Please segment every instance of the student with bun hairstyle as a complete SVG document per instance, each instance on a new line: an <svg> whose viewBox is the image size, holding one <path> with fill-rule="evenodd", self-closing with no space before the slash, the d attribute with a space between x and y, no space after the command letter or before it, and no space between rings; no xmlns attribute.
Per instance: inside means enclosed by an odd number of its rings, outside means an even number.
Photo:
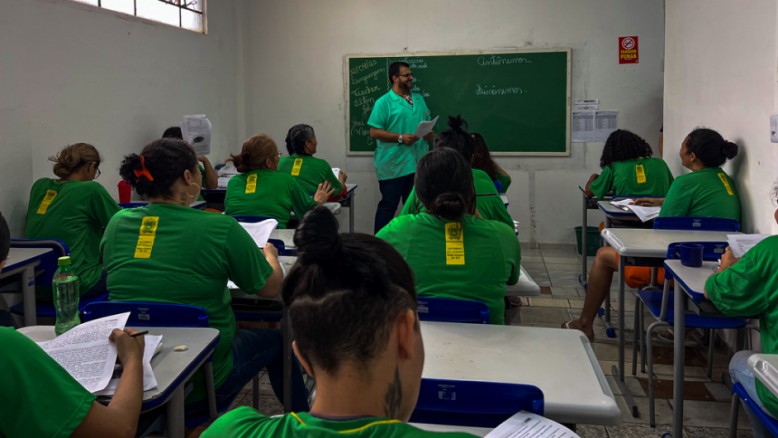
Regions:
<svg viewBox="0 0 778 438"><path fill-rule="evenodd" d="M475 190L475 205L478 215L485 219L494 220L504 223L513 229L514 223L495 187L493 181L486 172L472 167L472 180ZM460 153L468 163L472 163L475 149L475 142L472 136L465 131L466 122L459 116L453 117L449 116L449 128L442 132L436 139L436 148L450 148ZM401 215L421 213L424 207L417 195L415 186L402 210Z"/></svg>
<svg viewBox="0 0 778 438"><path fill-rule="evenodd" d="M424 358L423 344L418 320L413 274L399 253L384 241L365 234L338 234L338 222L326 208L317 207L305 216L295 233L294 241L299 251L297 262L285 279L283 297L295 335L294 352L306 370L316 381L316 398L309 413L294 412L281 416L267 417L249 407L240 407L220 417L202 434L204 438L234 436L248 437L275 436L298 437L347 435L353 437L415 437L438 436L460 437L471 436L463 433L439 433L423 431L405 423L414 409L419 391Z"/></svg>
<svg viewBox="0 0 778 438"><path fill-rule="evenodd" d="M420 214L398 216L376 235L394 246L415 272L417 290L421 296L474 300L485 302L489 307L491 324L504 324L504 298L507 284L516 284L520 269L520 247L512 227L497 221L488 220L474 215L475 205L472 171L462 154L451 148L439 147L422 158L417 167L415 193L425 209ZM443 133L438 138L446 138Z"/></svg>
<svg viewBox="0 0 778 438"><path fill-rule="evenodd" d="M512 181L510 175L504 170L493 160L486 142L483 136L479 133L472 133L471 135L474 141L474 150L473 157L471 161L472 167L483 171L488 175L495 184L500 182L500 193L506 193Z"/></svg>
<svg viewBox="0 0 778 438"><path fill-rule="evenodd" d="M5 352L0 364L0 436L7 438L63 436L82 437L102 436L135 437L142 399L142 357L144 345L143 337L130 337L135 331L131 329L113 331L109 338L116 344L119 360L123 367L123 372L115 394L107 406L96 402L95 396L90 393L33 341L10 327L0 327L0 342ZM10 233L5 219L0 214L0 272L9 253Z"/></svg>
<svg viewBox="0 0 778 438"><path fill-rule="evenodd" d="M90 296L105 292L105 281L99 254L99 244L103 229L111 218L120 208L114 199L110 196L102 185L94 181L100 174L101 157L94 146L84 143L76 143L63 148L58 154L48 159L54 163L53 170L58 179L48 178L40 178L32 186L26 219L25 237L37 239L60 239L68 246L74 269L80 280L80 296ZM37 299L47 302L52 302L52 288L38 286L36 290Z"/></svg>
<svg viewBox="0 0 778 438"><path fill-rule="evenodd" d="M290 210L300 219L310 209L327 201L333 192L329 182L325 181L319 184L313 198L299 186L291 175L278 171L280 154L276 145L272 138L264 134L256 134L245 141L240 154L231 156L239 174L230 179L225 198L225 215L241 215L265 216L277 219L279 223L279 228L285 228L290 218Z"/></svg>
<svg viewBox="0 0 778 438"><path fill-rule="evenodd" d="M661 206L659 217L710 217L740 220L740 199L734 181L719 167L728 159L734 158L738 151L738 145L725 140L718 132L705 128L697 128L688 134L680 149L681 163L693 172L677 177L673 182L665 198L637 198L635 204ZM600 306L607 296L612 282L613 275L619 268L619 255L612 247L599 248L589 275L585 300L580 316L576 319L563 323L561 327L581 330L591 341L594 337L593 324ZM650 273L644 276L638 275L637 270L649 271L647 267L628 267L632 272L627 275L646 278L646 285L650 279Z"/></svg>
<svg viewBox="0 0 778 438"><path fill-rule="evenodd" d="M664 160L652 157L652 149L646 141L637 135L629 131L620 129L611 133L605 143L600 161L601 173L591 175L586 185L587 195L591 197L602 198L609 193L616 195L637 195L663 197L667 194L673 180L673 176Z"/></svg>
<svg viewBox="0 0 778 438"><path fill-rule="evenodd" d="M231 217L202 211L188 206L199 195L201 176L194 151L187 143L177 139L159 139L144 147L141 153L127 155L121 164L120 173L149 204L143 207L122 210L109 223L100 246L108 275L108 286L111 300L166 302L200 306L208 311L209 325L221 332L213 358L213 368L218 406L228 402L263 368L268 368L271 383L277 396L282 400L282 336L278 330L237 330L227 282L231 278L243 291L265 297L278 296L283 276L275 248L270 243L263 250L258 248L246 230ZM194 389L187 400L187 417L207 414L203 375L198 373ZM298 367L293 367L293 406L301 411L307 408L306 393Z"/></svg>
<svg viewBox="0 0 778 438"><path fill-rule="evenodd" d="M317 150L318 143L313 128L306 124L298 124L289 129L285 141L289 157L282 157L278 166L279 172L290 174L305 192L312 194L317 191L318 185L326 181L330 183L333 192L328 201L336 201L341 198L347 193L346 183L347 175L343 170L339 170L339 176L335 176L329 163L322 159L313 157Z"/></svg>

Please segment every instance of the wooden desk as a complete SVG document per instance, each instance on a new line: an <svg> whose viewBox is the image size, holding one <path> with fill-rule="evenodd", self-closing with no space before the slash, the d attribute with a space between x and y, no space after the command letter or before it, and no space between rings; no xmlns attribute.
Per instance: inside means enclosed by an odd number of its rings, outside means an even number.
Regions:
<svg viewBox="0 0 778 438"><path fill-rule="evenodd" d="M631 393L624 383L624 360L625 338L624 333L625 286L624 277L625 267L629 265L648 265L661 266L661 262L665 259L668 246L675 242L727 241L727 234L736 234L732 232L685 230L666 230L631 228L605 228L601 234L606 242L619 253L619 299L618 326L619 352L618 369L614 369L614 373L634 416L638 416L637 406L632 398Z"/></svg>
<svg viewBox="0 0 778 438"><path fill-rule="evenodd" d="M422 377L459 380L472 380L535 385L543 391L545 400L544 410L545 416L561 423L615 425L621 423L621 413L589 342L582 333L572 330L535 327L448 323L421 321L421 327L425 348L425 362Z"/></svg>
<svg viewBox="0 0 778 438"><path fill-rule="evenodd" d="M184 409L185 395L185 383L212 355L220 337L218 329L208 328L144 327L143 330L148 329L151 335L163 335L162 346L159 353L150 361L158 384L157 388L144 392L141 411L146 412L166 404L167 420L167 432L170 437L183 437L185 433L185 413ZM34 326L18 329L24 335L26 330L34 341L39 341L54 338L54 326ZM182 352L174 351L177 345L186 345L188 349Z"/></svg>
<svg viewBox="0 0 778 438"><path fill-rule="evenodd" d="M40 264L42 258L53 255L53 250L46 248L17 248L11 247L5 266L0 273L0 279L17 275L21 275L22 295L24 306L24 322L25 326L30 326L35 325L37 320L36 313L35 274L35 267Z"/></svg>

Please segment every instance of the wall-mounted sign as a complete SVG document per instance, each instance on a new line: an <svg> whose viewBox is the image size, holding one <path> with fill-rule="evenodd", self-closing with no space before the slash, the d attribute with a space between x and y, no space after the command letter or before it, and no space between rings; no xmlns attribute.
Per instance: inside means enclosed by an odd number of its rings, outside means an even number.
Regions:
<svg viewBox="0 0 778 438"><path fill-rule="evenodd" d="M638 36L624 36L618 38L619 46L619 64L635 64L639 62L638 40Z"/></svg>

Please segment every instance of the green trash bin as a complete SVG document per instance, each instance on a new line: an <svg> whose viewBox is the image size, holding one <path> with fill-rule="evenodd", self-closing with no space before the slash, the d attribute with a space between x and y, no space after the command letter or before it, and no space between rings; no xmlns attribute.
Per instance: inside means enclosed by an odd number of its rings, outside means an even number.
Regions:
<svg viewBox="0 0 778 438"><path fill-rule="evenodd" d="M597 252L601 245L599 227L587 226L587 256L595 256ZM578 255L582 255L582 233L582 226L575 227L577 246Z"/></svg>

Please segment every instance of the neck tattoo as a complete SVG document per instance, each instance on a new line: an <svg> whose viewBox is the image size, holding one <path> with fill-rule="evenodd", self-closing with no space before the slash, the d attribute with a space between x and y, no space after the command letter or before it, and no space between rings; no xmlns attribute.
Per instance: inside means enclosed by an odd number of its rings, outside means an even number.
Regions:
<svg viewBox="0 0 778 438"><path fill-rule="evenodd" d="M388 386L385 396L385 414L387 418L398 418L402 396L402 391L399 370L396 366L394 376L394 380Z"/></svg>

